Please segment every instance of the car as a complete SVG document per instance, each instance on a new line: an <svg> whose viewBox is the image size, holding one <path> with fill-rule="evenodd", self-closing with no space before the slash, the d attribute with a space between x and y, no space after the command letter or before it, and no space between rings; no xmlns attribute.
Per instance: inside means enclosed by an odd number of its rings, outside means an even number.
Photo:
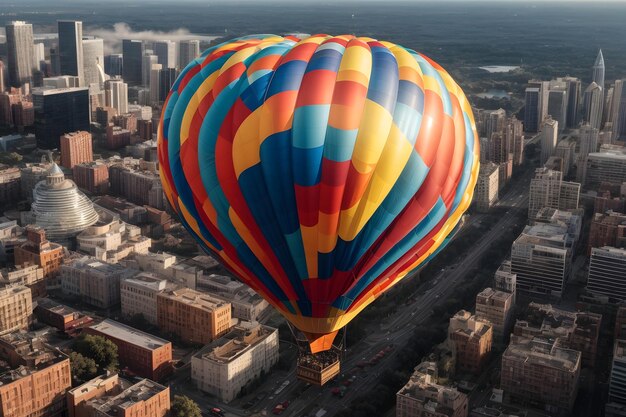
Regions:
<svg viewBox="0 0 626 417"><path fill-rule="evenodd" d="M212 416L219 417L223 417L224 415L224 411L219 408L216 407L209 409L211 417Z"/></svg>

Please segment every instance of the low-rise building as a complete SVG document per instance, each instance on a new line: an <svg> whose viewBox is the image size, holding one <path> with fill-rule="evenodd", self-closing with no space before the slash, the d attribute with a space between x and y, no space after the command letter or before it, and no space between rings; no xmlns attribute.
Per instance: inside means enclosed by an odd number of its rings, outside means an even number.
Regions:
<svg viewBox="0 0 626 417"><path fill-rule="evenodd" d="M480 373L491 352L493 336L493 330L490 323L480 319L465 310L462 310L457 313L450 320L448 332L448 340L454 347L453 351L456 352L456 371L467 372L476 374Z"/></svg>
<svg viewBox="0 0 626 417"><path fill-rule="evenodd" d="M0 289L0 335L2 335L19 330L27 330L32 321L32 315L33 311L31 290L24 286L16 285Z"/></svg>
<svg viewBox="0 0 626 417"><path fill-rule="evenodd" d="M417 416L440 417L467 417L468 413L468 399L466 395L460 392L455 388L443 386L437 383L437 365L433 362L423 362L415 368L415 371L407 383L396 395L396 417L413 417Z"/></svg>
<svg viewBox="0 0 626 417"><path fill-rule="evenodd" d="M18 285L22 285L31 289L32 297L35 298L45 296L46 292L43 269L38 265L26 263L12 268L0 269L0 286Z"/></svg>
<svg viewBox="0 0 626 417"><path fill-rule="evenodd" d="M48 241L46 238L46 234L43 228L36 226L27 226L27 241L16 247L14 251L15 265L33 264L41 267L45 278L51 278L57 275L61 267L65 253L62 245Z"/></svg>
<svg viewBox="0 0 626 417"><path fill-rule="evenodd" d="M30 338L28 334L20 333L15 333L0 338L0 355L5 362L0 370L0 414L4 417L19 417L30 416L61 417L66 415L65 393L71 386L70 362L68 357L60 351L47 345L37 338Z"/></svg>
<svg viewBox="0 0 626 417"><path fill-rule="evenodd" d="M10 167L0 163L0 206L1 206L9 202L16 203L19 199L20 195L21 173L19 168L15 167Z"/></svg>
<svg viewBox="0 0 626 417"><path fill-rule="evenodd" d="M511 329L513 314L513 294L497 290L490 288L486 288L479 293L476 298L476 319L489 321L493 329L493 341L501 344L506 343Z"/></svg>
<svg viewBox="0 0 626 417"><path fill-rule="evenodd" d="M187 288L167 291L157 294L157 305L158 325L163 332L175 334L181 338L184 342L196 344L206 344L228 332L231 326L231 304L207 294Z"/></svg>
<svg viewBox="0 0 626 417"><path fill-rule="evenodd" d="M170 404L170 393L169 388L148 379L144 379L132 385L127 381L122 380L116 375L110 376L101 376L69 391L67 395L69 417L164 417L169 414Z"/></svg>
<svg viewBox="0 0 626 417"><path fill-rule="evenodd" d="M94 162L87 162L74 165L73 170L73 179L77 186L83 190L95 195L107 193L109 188L109 177L107 165L100 161L96 161Z"/></svg>
<svg viewBox="0 0 626 417"><path fill-rule="evenodd" d="M227 302L231 303L232 309L232 317L247 321L256 321L270 304L248 286L227 276L211 274L212 275L202 275L199 279L198 284L209 291L215 296L222 299Z"/></svg>
<svg viewBox="0 0 626 417"><path fill-rule="evenodd" d="M581 352L581 366L594 367L596 358L602 315L589 312L570 312L556 308L549 304L540 304L531 302L528 307L528 312L526 320L516 320L513 333L517 336L524 337L541 337L559 340L560 346Z"/></svg>
<svg viewBox="0 0 626 417"><path fill-rule="evenodd" d="M121 306L122 314L129 319L136 315L141 314L150 323L155 325L158 323L157 310L157 294L170 289L174 289L174 285L170 283L165 279L159 277L151 273L143 272L135 276L124 279L120 282L121 296Z"/></svg>
<svg viewBox="0 0 626 417"><path fill-rule="evenodd" d="M512 335L510 344L502 356L501 377L501 386L508 401L537 407L556 415L560 413L570 413L577 395L581 363L581 352L561 347L557 341L540 337L528 338Z"/></svg>
<svg viewBox="0 0 626 417"><path fill-rule="evenodd" d="M125 278L133 275L137 272L119 265L103 262L94 258L85 256L69 264L63 265L61 271L61 287L64 294L78 297L84 302L99 308L106 309L116 306L120 303L120 281Z"/></svg>
<svg viewBox="0 0 626 417"><path fill-rule="evenodd" d="M225 335L205 346L202 350L192 357L192 378L200 390L215 396L225 402L229 402L237 396L243 388L252 383L265 374L277 363L279 356L278 330L256 323L242 322Z"/></svg>
<svg viewBox="0 0 626 417"><path fill-rule="evenodd" d="M599 248L607 246L626 249L626 214L614 212L610 210L604 213L595 213L592 219L589 233L588 248L588 254L591 254L592 248Z"/></svg>
<svg viewBox="0 0 626 417"><path fill-rule="evenodd" d="M41 298L37 303L34 312L39 321L49 325L69 334L73 334L82 328L89 325L93 322L92 318L70 307L66 306L48 298Z"/></svg>
<svg viewBox="0 0 626 417"><path fill-rule="evenodd" d="M86 333L102 336L112 341L118 348L118 355L120 366L139 376L157 381L161 380L172 372L172 344L168 341L149 334L110 319L106 319L100 323L84 329Z"/></svg>

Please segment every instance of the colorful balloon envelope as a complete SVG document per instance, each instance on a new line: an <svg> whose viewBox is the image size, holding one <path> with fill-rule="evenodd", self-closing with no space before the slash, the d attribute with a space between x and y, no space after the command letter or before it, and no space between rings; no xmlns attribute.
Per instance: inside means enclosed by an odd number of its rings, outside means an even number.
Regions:
<svg viewBox="0 0 626 417"><path fill-rule="evenodd" d="M158 130L158 152L164 193L186 228L238 278L259 293L307 337L313 353L329 349L336 333L365 307L440 250L470 204L479 169L479 147L471 107L461 89L444 69L427 57L402 46L365 37L320 35L299 38L294 36L256 35L235 39L210 48L181 71L165 102Z"/></svg>

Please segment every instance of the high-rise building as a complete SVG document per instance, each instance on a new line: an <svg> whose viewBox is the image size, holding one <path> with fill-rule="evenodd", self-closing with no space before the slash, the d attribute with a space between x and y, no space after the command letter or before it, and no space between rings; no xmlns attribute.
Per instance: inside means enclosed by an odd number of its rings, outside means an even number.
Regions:
<svg viewBox="0 0 626 417"><path fill-rule="evenodd" d="M441 417L467 417L469 412L468 407L468 399L466 395L460 392L455 388L438 384L438 372L436 362L422 362L415 369L415 371L405 386L396 393L396 417L413 417L418 416Z"/></svg>
<svg viewBox="0 0 626 417"><path fill-rule="evenodd" d="M515 306L516 299L516 295L517 279L516 274L512 272L511 267L511 262L507 260L502 263L494 275L494 289L500 291L511 293L513 296L512 302Z"/></svg>
<svg viewBox="0 0 626 417"><path fill-rule="evenodd" d="M593 128L590 124L586 123L581 126L579 132L580 140L579 157L579 161L584 162L588 154L597 152L598 148L598 141L599 131L597 128Z"/></svg>
<svg viewBox="0 0 626 417"><path fill-rule="evenodd" d="M57 89L53 88L36 89L33 93L33 103L35 111L35 133L39 148L48 149L59 148L60 138L65 133L77 131L90 131L90 113L89 90L83 87Z"/></svg>
<svg viewBox="0 0 626 417"><path fill-rule="evenodd" d="M43 70L41 69L45 67L45 48L44 44L40 42L41 43L36 43L35 42L33 51L34 53L34 59L33 63L35 71L36 70Z"/></svg>
<svg viewBox="0 0 626 417"><path fill-rule="evenodd" d="M147 52L142 58L142 74L141 85L148 88L150 87L150 78L152 69L152 65L157 64L158 58L157 56Z"/></svg>
<svg viewBox="0 0 626 417"><path fill-rule="evenodd" d="M595 295L600 295L621 300L626 300L626 249L605 246L600 248L591 248L591 254L587 286L587 290Z"/></svg>
<svg viewBox="0 0 626 417"><path fill-rule="evenodd" d="M491 289L493 288L484 288L476 297L476 318L480 320L486 320L491 324L493 331L493 341L497 343L502 343L507 341L511 327L513 316L513 294L507 292Z"/></svg>
<svg viewBox="0 0 626 417"><path fill-rule="evenodd" d="M540 163L544 164L553 154L557 144L559 133L559 122L552 118L547 118L542 125L541 150L541 158Z"/></svg>
<svg viewBox="0 0 626 417"><path fill-rule="evenodd" d="M476 374L480 373L491 352L493 337L493 330L490 323L480 319L465 310L461 310L454 315L450 320L448 331L448 340L454 347L453 351L456 352L456 356L455 363L457 372L468 372Z"/></svg>
<svg viewBox="0 0 626 417"><path fill-rule="evenodd" d="M97 85L98 89L102 88L105 80L104 65L104 44L103 39L92 37L83 37L82 43L83 47L84 82L85 86L89 87L93 85Z"/></svg>
<svg viewBox="0 0 626 417"><path fill-rule="evenodd" d="M474 202L475 200L477 210L482 211L488 211L498 199L499 179L499 166L491 162L481 164L480 168L474 196Z"/></svg>
<svg viewBox="0 0 626 417"><path fill-rule="evenodd" d="M4 92L6 88L8 83L7 82L6 69L5 64L1 59L0 62L0 93Z"/></svg>
<svg viewBox="0 0 626 417"><path fill-rule="evenodd" d="M570 77L564 77L563 79L567 85L567 94L568 98L567 113L567 128L575 128L578 124L578 116L580 103L581 89L581 82L578 78Z"/></svg>
<svg viewBox="0 0 626 417"><path fill-rule="evenodd" d="M605 64L601 48L599 51L592 69L592 82L595 82L604 92L605 82Z"/></svg>
<svg viewBox="0 0 626 417"><path fill-rule="evenodd" d="M599 152L591 153L587 156L586 160L584 178L584 185L590 189L597 189L603 183L610 183L618 186L626 181L626 147L611 145L601 145Z"/></svg>
<svg viewBox="0 0 626 417"><path fill-rule="evenodd" d="M519 237L514 241L511 251L511 262L512 272L516 274L517 290L529 293L536 293L560 298L564 289L565 284L570 274L573 240L569 235L568 226L547 225L541 224L534 226L527 226Z"/></svg>
<svg viewBox="0 0 626 417"><path fill-rule="evenodd" d="M159 75L160 82L160 86L159 93L160 101L165 101L170 90L177 78L179 73L175 68L165 68L160 71L160 77Z"/></svg>
<svg viewBox="0 0 626 417"><path fill-rule="evenodd" d="M107 107L114 108L117 112L118 115L128 113L128 86L122 79L111 79L104 82L105 90L105 103Z"/></svg>
<svg viewBox="0 0 626 417"><path fill-rule="evenodd" d="M60 20L58 23L59 49L60 70L62 75L73 75L79 77L79 86L85 86L84 70L82 22L78 21Z"/></svg>
<svg viewBox="0 0 626 417"><path fill-rule="evenodd" d="M623 85L626 83L626 79L623 79L615 81L611 104L610 108L608 110L607 121L612 122L613 129L612 140L626 140L626 87Z"/></svg>
<svg viewBox="0 0 626 417"><path fill-rule="evenodd" d="M581 353L577 351L560 347L554 339L536 337L530 338L511 336L511 342L502 357L501 387L506 397L520 403L539 406L546 411L554 415L561 413L570 413L577 395L581 363Z"/></svg>
<svg viewBox="0 0 626 417"><path fill-rule="evenodd" d="M172 69L176 68L175 42L168 40L162 40L158 41L153 41L153 52L158 58L157 63L162 65L162 68L165 69L171 68Z"/></svg>
<svg viewBox="0 0 626 417"><path fill-rule="evenodd" d="M142 66L144 53L145 49L144 44L141 40L134 40L124 39L122 43L123 55L123 80L130 86L137 86L142 84Z"/></svg>
<svg viewBox="0 0 626 417"><path fill-rule="evenodd" d="M581 184L574 182L562 181L562 172L549 169L544 167L535 169L535 176L531 181L529 199L528 217L530 220L534 219L538 212L545 207L562 210L573 210L579 207L580 190Z"/></svg>
<svg viewBox="0 0 626 417"><path fill-rule="evenodd" d="M605 213L594 213L592 220L589 234L588 249L588 254L591 254L592 248L599 248L604 246L608 246L620 248L626 248L626 215L615 212L609 211Z"/></svg>
<svg viewBox="0 0 626 417"><path fill-rule="evenodd" d="M594 82L592 82L585 91L583 100L584 116L584 120L590 124L592 128L600 129L601 128L604 100L604 91L599 85Z"/></svg>
<svg viewBox="0 0 626 417"><path fill-rule="evenodd" d="M143 272L135 276L127 278L122 280L120 285L121 293L121 310L123 315L129 319L136 315L140 314L151 324L157 325L157 294L168 289L173 289L174 285L167 280L151 273Z"/></svg>
<svg viewBox="0 0 626 417"><path fill-rule="evenodd" d="M162 70L162 64L152 64L151 66L149 82L150 90L150 96L151 104L157 104L163 100L160 94L161 89L161 85L160 78Z"/></svg>
<svg viewBox="0 0 626 417"><path fill-rule="evenodd" d="M558 131L560 132L565 128L567 121L567 108L568 104L567 89L567 85L563 82L556 80L550 82L550 87L548 95L548 113L554 120L558 122Z"/></svg>
<svg viewBox="0 0 626 417"><path fill-rule="evenodd" d="M81 131L76 132L67 133L62 136L60 140L61 158L61 165L71 170L77 163L90 162L93 160L92 141L92 136L89 132Z"/></svg>
<svg viewBox="0 0 626 417"><path fill-rule="evenodd" d="M123 54L112 54L104 56L104 70L106 74L112 77L121 77L123 74Z"/></svg>
<svg viewBox="0 0 626 417"><path fill-rule="evenodd" d="M539 129L540 106L539 108L540 101L540 97L541 93L540 88L534 87L530 87L525 89L525 102L524 125L524 131L532 133L537 132Z"/></svg>
<svg viewBox="0 0 626 417"><path fill-rule="evenodd" d="M614 345L613 358L609 383L609 402L616 402L620 404L626 404L626 340L616 340Z"/></svg>
<svg viewBox="0 0 626 417"><path fill-rule="evenodd" d="M199 40L181 40L179 43L179 51L178 68L182 70L182 69L186 67L188 63L200 56L200 47Z"/></svg>
<svg viewBox="0 0 626 417"><path fill-rule="evenodd" d="M16 87L20 87L27 83L30 83L32 79L32 72L35 67L33 60L34 56L33 34L32 25L22 21L14 21L5 26L6 35L8 70L9 81L11 86Z"/></svg>
<svg viewBox="0 0 626 417"><path fill-rule="evenodd" d="M268 373L278 360L279 352L278 330L258 323L241 322L229 332L220 338L210 343L192 357L191 362L191 377L199 390L210 394L227 403L235 399L244 387L251 382L257 380L264 374Z"/></svg>
<svg viewBox="0 0 626 417"><path fill-rule="evenodd" d="M106 319L100 323L84 329L85 333L101 336L112 341L118 348L118 354L121 367L127 367L135 374L145 378L149 378L158 381L172 373L172 344L168 341L110 319Z"/></svg>
<svg viewBox="0 0 626 417"><path fill-rule="evenodd" d="M231 305L208 294L186 288L182 288L178 290L162 292L157 295L157 303L158 325L163 332L176 334L187 343L206 344L229 331L231 323Z"/></svg>

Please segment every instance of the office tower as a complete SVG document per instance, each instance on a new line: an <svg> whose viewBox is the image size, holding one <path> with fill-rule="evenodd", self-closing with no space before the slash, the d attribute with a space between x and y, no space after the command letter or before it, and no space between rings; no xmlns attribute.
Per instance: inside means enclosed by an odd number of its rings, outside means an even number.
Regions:
<svg viewBox="0 0 626 417"><path fill-rule="evenodd" d="M152 65L157 64L157 57L158 56L146 53L142 58L142 86L150 88L150 80Z"/></svg>
<svg viewBox="0 0 626 417"><path fill-rule="evenodd" d="M595 295L600 295L622 300L626 300L626 249L617 248L608 246L604 246L599 248L595 247L591 248L591 254L589 268L587 287L588 291Z"/></svg>
<svg viewBox="0 0 626 417"><path fill-rule="evenodd" d="M181 40L179 43L179 53L178 68L182 70L182 69L186 67L188 63L200 56L200 51L199 40Z"/></svg>
<svg viewBox="0 0 626 417"><path fill-rule="evenodd" d="M528 218L532 221L540 210L545 207L561 210L572 210L577 209L579 204L580 190L581 184L574 182L562 181L562 172L548 169L544 167L535 170L535 176L531 181L529 199Z"/></svg>
<svg viewBox="0 0 626 417"><path fill-rule="evenodd" d="M577 181L582 183L584 180L585 167L588 154L597 152L598 148L599 130L591 127L587 122L579 128L579 135L580 143L577 164Z"/></svg>
<svg viewBox="0 0 626 417"><path fill-rule="evenodd" d="M585 91L583 100L584 116L584 120L590 124L592 128L600 129L602 120L604 97L602 88L594 82L592 82Z"/></svg>
<svg viewBox="0 0 626 417"><path fill-rule="evenodd" d="M81 130L90 131L90 113L89 90L83 87L57 89L53 88L44 88L33 90L33 104L35 111L35 133L38 146L43 149L50 149L59 148L60 138L63 134Z"/></svg>
<svg viewBox="0 0 626 417"><path fill-rule="evenodd" d="M601 48L599 51L592 69L592 82L594 82L601 87L602 91L604 91L605 75L605 67L603 55Z"/></svg>
<svg viewBox="0 0 626 417"><path fill-rule="evenodd" d="M49 75L53 75L56 76L61 75L60 70L60 59L58 51L58 47L54 48L50 48L50 64L51 74Z"/></svg>
<svg viewBox="0 0 626 417"><path fill-rule="evenodd" d="M120 79L112 79L105 81L105 102L106 106L116 109L117 114L126 114L128 111L128 85Z"/></svg>
<svg viewBox="0 0 626 417"><path fill-rule="evenodd" d="M614 346L613 358L609 383L609 402L615 402L622 405L626 404L626 340L616 340Z"/></svg>
<svg viewBox="0 0 626 417"><path fill-rule="evenodd" d="M541 158L540 163L543 165L553 154L557 144L559 132L559 123L556 119L549 118L544 121L542 126L541 149Z"/></svg>
<svg viewBox="0 0 626 417"><path fill-rule="evenodd" d="M94 84L97 84L99 90L101 89L105 80L104 65L104 46L103 39L92 37L84 37L82 41L83 45L83 53L84 75L85 86L89 87Z"/></svg>
<svg viewBox="0 0 626 417"><path fill-rule="evenodd" d="M540 101L540 88L535 87L529 88L531 87L525 89L525 102L524 125L524 131L532 133L537 132L539 127L539 119L540 115L539 113L540 109L539 105Z"/></svg>
<svg viewBox="0 0 626 417"><path fill-rule="evenodd" d="M43 43L35 43L33 47L34 59L33 63L34 69L39 70L43 70L45 67L45 48Z"/></svg>
<svg viewBox="0 0 626 417"><path fill-rule="evenodd" d="M165 68L161 70L159 78L160 78L160 89L159 93L160 101L165 101L170 90L177 78L179 73L175 68Z"/></svg>
<svg viewBox="0 0 626 417"><path fill-rule="evenodd" d="M549 114L548 111L549 97L550 85L550 81L530 80L528 81L529 88L539 88L538 114L538 128L540 128L545 120Z"/></svg>
<svg viewBox="0 0 626 417"><path fill-rule="evenodd" d="M73 75L79 77L80 86L85 86L84 75L83 45L82 34L82 21L58 21L59 47L60 70L62 75Z"/></svg>
<svg viewBox="0 0 626 417"><path fill-rule="evenodd" d="M0 93L4 92L7 86L6 69L4 62L0 60Z"/></svg>
<svg viewBox="0 0 626 417"><path fill-rule="evenodd" d="M589 234L589 238L587 251L590 255L593 247L598 248L606 246L621 248L626 248L626 215L621 213L610 211L602 213L594 213L592 220Z"/></svg>
<svg viewBox="0 0 626 417"><path fill-rule="evenodd" d="M512 155L513 159L513 165L518 166L522 164L524 156L524 144L523 123L513 116L506 121L504 129L509 151Z"/></svg>
<svg viewBox="0 0 626 417"><path fill-rule="evenodd" d="M570 274L572 251L572 245L575 239L571 236L567 225L545 224L541 223L534 226L527 226L517 239L513 243L511 251L511 271L516 274L517 282L517 290L560 298L564 290L565 284Z"/></svg>
<svg viewBox="0 0 626 417"><path fill-rule="evenodd" d="M488 211L498 199L499 181L499 166L491 162L481 164L477 183L474 198L477 210L483 212Z"/></svg>
<svg viewBox="0 0 626 417"><path fill-rule="evenodd" d="M175 42L168 40L163 40L161 41L155 41L153 44L153 52L158 58L157 63L162 65L163 69L172 68L176 68Z"/></svg>
<svg viewBox="0 0 626 417"><path fill-rule="evenodd" d="M161 64L152 64L151 66L149 83L150 91L150 98L151 104L156 104L162 101L161 94L160 96L161 86L160 77L162 69L163 69Z"/></svg>
<svg viewBox="0 0 626 417"><path fill-rule="evenodd" d="M564 83L553 81L550 84L550 88L548 96L548 115L558 122L558 128L559 132L565 128L567 120L567 108L568 100L566 86Z"/></svg>
<svg viewBox="0 0 626 417"><path fill-rule="evenodd" d="M570 77L565 77L561 79L566 82L567 88L567 95L568 99L567 110L567 128L575 128L578 124L578 116L580 103L581 89L581 82L578 78Z"/></svg>
<svg viewBox="0 0 626 417"><path fill-rule="evenodd" d="M32 25L22 21L15 21L5 26L6 33L6 37L8 65L8 73L10 85L14 87L20 87L25 84L31 82L32 76L32 72L35 67L33 62L34 54L33 36Z"/></svg>
<svg viewBox="0 0 626 417"><path fill-rule="evenodd" d="M482 113L483 119L483 126L484 134L489 140L494 133L502 131L503 129L506 117L506 110L499 108L501 109L490 111L485 111Z"/></svg>
<svg viewBox="0 0 626 417"><path fill-rule="evenodd" d="M585 166L584 183L587 188L594 189L604 182L613 184L618 186L626 181L626 148L614 145L601 145L599 152L591 153L587 156L587 162Z"/></svg>
<svg viewBox="0 0 626 417"><path fill-rule="evenodd" d="M610 121L612 121L613 130L613 134L612 136L613 140L626 140L626 89L624 86L625 79L621 80L616 80L615 82L610 111Z"/></svg>
<svg viewBox="0 0 626 417"><path fill-rule="evenodd" d="M65 133L60 139L61 159L61 165L69 169L73 168L77 164L85 162L90 162L93 160L92 141L92 136L89 132L83 131Z"/></svg>
<svg viewBox="0 0 626 417"><path fill-rule="evenodd" d="M137 86L142 84L142 66L145 47L141 40L134 40L124 39L122 44L123 52L123 64L122 68L123 80L130 86Z"/></svg>
<svg viewBox="0 0 626 417"><path fill-rule="evenodd" d="M123 54L111 54L104 57L104 70L106 74L112 77L121 77L123 74Z"/></svg>

